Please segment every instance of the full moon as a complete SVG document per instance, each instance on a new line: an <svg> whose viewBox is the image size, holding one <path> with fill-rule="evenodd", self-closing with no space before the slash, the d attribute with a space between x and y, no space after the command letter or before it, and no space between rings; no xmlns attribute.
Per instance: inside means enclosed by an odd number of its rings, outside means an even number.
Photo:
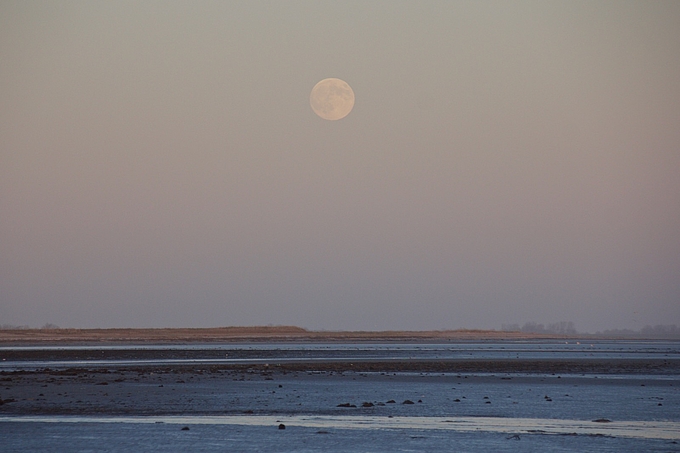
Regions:
<svg viewBox="0 0 680 453"><path fill-rule="evenodd" d="M354 105L355 98L353 90L345 81L335 78L327 78L317 83L311 91L310 102L313 111L320 117L327 120L338 120L343 118L350 113Z"/></svg>

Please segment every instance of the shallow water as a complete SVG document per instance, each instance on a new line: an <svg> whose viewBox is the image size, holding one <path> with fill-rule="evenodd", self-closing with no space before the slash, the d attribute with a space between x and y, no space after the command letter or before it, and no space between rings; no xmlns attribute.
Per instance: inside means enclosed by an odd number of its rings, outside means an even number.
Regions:
<svg viewBox="0 0 680 453"><path fill-rule="evenodd" d="M61 423L30 422L26 423L0 422L0 436L4 452L122 452L133 451L156 452L324 452L328 451L352 453L365 452L549 452L679 452L678 444L676 440L609 436L600 434L557 433L553 434L485 430L465 431L419 428L346 428L286 425L286 430L278 430L278 424L264 426L260 425L175 423L99 423L95 422Z"/></svg>
<svg viewBox="0 0 680 453"><path fill-rule="evenodd" d="M299 427L325 429L358 430L439 430L462 432L489 432L513 434L574 435L601 436L646 439L680 440L680 422L660 421L594 421L526 418L482 417L418 417L352 416L260 416L240 415L238 416L145 416L129 417L75 416L44 416L0 417L0 422L29 423L118 423L138 425L164 423L178 425L226 425L278 427L281 423L288 427Z"/></svg>
<svg viewBox="0 0 680 453"><path fill-rule="evenodd" d="M435 344L363 343L359 344L325 343L314 344L296 343L237 343L215 344L153 345L138 344L122 345L23 346L0 347L0 370L83 367L120 367L139 366L292 363L322 361L326 362L432 360L497 360L520 359L528 360L573 359L665 359L680 360L680 341L615 341L571 340L567 341L528 341L443 343ZM13 359L16 353L29 353L60 354L66 358L31 360L29 355L20 359ZM101 353L103 357L73 360L66 352ZM153 353L162 354L164 358L149 358ZM135 353L143 357L132 357Z"/></svg>
<svg viewBox="0 0 680 453"><path fill-rule="evenodd" d="M487 343L482 344L398 345L279 345L212 345L191 351L209 350L259 361L279 357L311 363L307 372L213 371L200 367L179 369L98 367L95 360L80 360L87 368L72 374L1 371L11 379L0 383L0 398L16 400L0 406L0 448L3 452L46 451L206 451L281 451L388 452L401 451L473 451L638 452L643 451L680 452L680 375L676 373L645 375L637 373L611 375L587 374L512 373L314 372L314 360L370 360L374 355L380 358L467 354L489 359L495 354L522 353L548 358L579 353L581 345ZM678 342L609 343L594 347L601 355L614 354L647 358L678 355ZM152 355L159 351L176 351L178 347L142 348ZM28 361L17 361L16 368L29 369ZM337 407L347 402L357 407ZM170 363L167 358L154 363ZM596 419L612 420L597 424ZM408 399L415 404L401 404ZM286 430L277 429L282 422Z"/></svg>

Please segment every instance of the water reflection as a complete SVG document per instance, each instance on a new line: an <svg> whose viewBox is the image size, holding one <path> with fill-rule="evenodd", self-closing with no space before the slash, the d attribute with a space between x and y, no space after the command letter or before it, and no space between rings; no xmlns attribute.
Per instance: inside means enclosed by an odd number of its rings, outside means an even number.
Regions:
<svg viewBox="0 0 680 453"><path fill-rule="evenodd" d="M276 426L282 422L285 426L324 429L374 430L442 430L464 432L493 432L511 434L604 436L646 439L655 439L676 440L680 439L680 422L662 421L613 421L604 423L593 421L554 419L485 417L409 417L359 416L244 416L154 416L130 417L64 416L0 417L0 422L35 423L103 423L148 424L160 423L190 425L231 425L254 426Z"/></svg>
<svg viewBox="0 0 680 453"><path fill-rule="evenodd" d="M400 343L380 344L305 343L213 344L156 345L142 344L116 345L32 346L0 346L0 369L8 370L92 366L127 366L217 364L248 364L326 361L399 360L471 360L544 359L654 359L658 358L680 360L680 341L602 341L582 344L544 340L529 342L450 343L440 344ZM79 351L101 351L101 356L90 359L80 359ZM21 358L21 352L27 352L26 356Z"/></svg>

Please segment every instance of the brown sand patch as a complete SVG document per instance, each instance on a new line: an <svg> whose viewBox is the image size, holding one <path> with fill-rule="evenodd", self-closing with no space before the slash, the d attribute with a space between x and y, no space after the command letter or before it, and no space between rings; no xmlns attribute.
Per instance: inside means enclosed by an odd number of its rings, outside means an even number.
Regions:
<svg viewBox="0 0 680 453"><path fill-rule="evenodd" d="M488 330L467 330L407 331L312 331L293 326L256 326L252 327L129 329L30 329L0 330L0 343L28 344L33 343L45 344L50 343L122 343L145 342L170 343L201 342L276 341L328 342L384 341L415 342L433 341L438 342L455 341L515 340L561 338L565 337L517 332L507 332Z"/></svg>

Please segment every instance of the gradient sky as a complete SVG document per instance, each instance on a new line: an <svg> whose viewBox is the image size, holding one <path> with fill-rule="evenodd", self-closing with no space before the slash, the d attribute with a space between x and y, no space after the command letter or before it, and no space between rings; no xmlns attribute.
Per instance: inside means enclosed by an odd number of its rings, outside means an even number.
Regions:
<svg viewBox="0 0 680 453"><path fill-rule="evenodd" d="M197 327L280 324L332 330L498 328L504 323L573 321L580 332L680 322L680 1L484 1L480 2L316 1L0 1L0 323L39 326L49 321L62 327ZM357 96L354 110L341 121L322 121L309 107L309 93L318 80L334 76L349 82Z"/></svg>

